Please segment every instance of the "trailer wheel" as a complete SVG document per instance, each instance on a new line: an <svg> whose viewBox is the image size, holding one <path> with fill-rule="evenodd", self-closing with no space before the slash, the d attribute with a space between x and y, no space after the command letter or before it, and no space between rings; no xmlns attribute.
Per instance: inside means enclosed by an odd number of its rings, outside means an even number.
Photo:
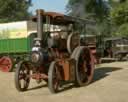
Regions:
<svg viewBox="0 0 128 102"><path fill-rule="evenodd" d="M11 58L7 56L5 56L1 58L0 61L0 70L4 72L8 72L12 71L13 67L13 62Z"/></svg>
<svg viewBox="0 0 128 102"><path fill-rule="evenodd" d="M26 91L29 85L30 81L30 70L28 66L28 63L24 61L20 61L17 66L15 73L15 86L18 91Z"/></svg>
<svg viewBox="0 0 128 102"><path fill-rule="evenodd" d="M72 58L76 60L76 67L75 71L76 75L76 79L75 84L78 86L83 86L89 84L92 80L94 72L94 60L90 51L89 48L81 46L77 47L74 51L74 52L71 57Z"/></svg>
<svg viewBox="0 0 128 102"><path fill-rule="evenodd" d="M50 66L49 68L48 77L48 86L51 92L53 93L57 93L59 90L59 88L60 84L59 86L60 82L59 77L59 72L58 68L57 63L56 61L53 61Z"/></svg>

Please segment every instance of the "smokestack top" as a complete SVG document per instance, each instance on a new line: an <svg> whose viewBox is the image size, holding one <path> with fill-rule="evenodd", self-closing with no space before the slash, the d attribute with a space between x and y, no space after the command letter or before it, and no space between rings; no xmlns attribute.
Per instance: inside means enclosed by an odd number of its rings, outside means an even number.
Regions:
<svg viewBox="0 0 128 102"><path fill-rule="evenodd" d="M45 11L42 9L37 9L36 12L37 16L39 14L43 15Z"/></svg>

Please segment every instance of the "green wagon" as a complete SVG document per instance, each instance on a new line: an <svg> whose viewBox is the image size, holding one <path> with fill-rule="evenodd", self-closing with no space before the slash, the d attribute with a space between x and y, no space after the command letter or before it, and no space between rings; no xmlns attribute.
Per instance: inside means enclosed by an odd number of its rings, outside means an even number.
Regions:
<svg viewBox="0 0 128 102"><path fill-rule="evenodd" d="M36 24L34 22L26 21L19 21L21 22L17 22L2 24L0 24L0 70L6 72L12 71L12 68L13 70L15 64L19 62L17 61L21 59L27 58L29 54L27 53L30 53L32 45L33 45L33 38L35 38L36 34Z"/></svg>

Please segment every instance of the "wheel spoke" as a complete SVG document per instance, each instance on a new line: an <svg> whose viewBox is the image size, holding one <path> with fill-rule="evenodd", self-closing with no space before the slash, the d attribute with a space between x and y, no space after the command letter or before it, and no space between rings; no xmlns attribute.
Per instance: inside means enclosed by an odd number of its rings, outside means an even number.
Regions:
<svg viewBox="0 0 128 102"><path fill-rule="evenodd" d="M23 73L22 75L19 75L19 80L25 79L24 78Z"/></svg>

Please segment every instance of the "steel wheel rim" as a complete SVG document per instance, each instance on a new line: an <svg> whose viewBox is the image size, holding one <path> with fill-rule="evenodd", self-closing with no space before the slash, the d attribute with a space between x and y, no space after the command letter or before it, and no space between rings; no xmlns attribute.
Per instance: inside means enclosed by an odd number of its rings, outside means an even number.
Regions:
<svg viewBox="0 0 128 102"><path fill-rule="evenodd" d="M78 60L78 73L80 77L79 78L81 82L81 83L85 84L88 83L89 79L91 75L92 66L91 65L91 61L88 61L88 56L86 56L85 51L87 49L83 49L85 50L81 50L83 51L81 52L79 57Z"/></svg>
<svg viewBox="0 0 128 102"><path fill-rule="evenodd" d="M56 63L54 68L53 75L53 79L52 77L53 82L53 86L56 91L59 89L59 80L57 70L58 72L57 68L58 70Z"/></svg>

